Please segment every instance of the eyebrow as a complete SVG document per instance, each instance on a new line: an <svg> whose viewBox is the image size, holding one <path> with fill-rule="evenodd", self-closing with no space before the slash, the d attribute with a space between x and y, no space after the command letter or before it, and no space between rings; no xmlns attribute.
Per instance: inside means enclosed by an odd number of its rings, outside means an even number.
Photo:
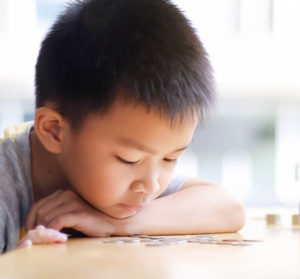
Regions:
<svg viewBox="0 0 300 279"><path fill-rule="evenodd" d="M158 154L158 152L151 148L131 138L125 137L121 137L117 139L117 142L120 144L125 145L129 147L143 151L154 155ZM169 153L173 153L177 152L182 151L188 148L190 144L189 144L185 146L177 149Z"/></svg>

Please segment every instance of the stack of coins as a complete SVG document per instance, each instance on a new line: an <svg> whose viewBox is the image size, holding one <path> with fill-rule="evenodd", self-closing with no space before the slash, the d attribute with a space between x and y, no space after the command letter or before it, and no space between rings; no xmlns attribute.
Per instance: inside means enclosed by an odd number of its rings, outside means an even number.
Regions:
<svg viewBox="0 0 300 279"><path fill-rule="evenodd" d="M295 226L300 225L300 215L299 214L295 214L293 215L292 216L292 225Z"/></svg>
<svg viewBox="0 0 300 279"><path fill-rule="evenodd" d="M267 214L266 217L266 223L269 225L280 225L280 215L278 214Z"/></svg>
<svg viewBox="0 0 300 279"><path fill-rule="evenodd" d="M298 209L298 214L296 214L292 215L292 224L293 226L297 226L300 225L300 204L299 202Z"/></svg>

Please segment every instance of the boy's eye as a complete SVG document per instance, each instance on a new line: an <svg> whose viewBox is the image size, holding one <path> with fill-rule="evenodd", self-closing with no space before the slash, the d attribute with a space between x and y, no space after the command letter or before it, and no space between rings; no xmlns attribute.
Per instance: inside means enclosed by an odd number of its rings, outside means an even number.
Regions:
<svg viewBox="0 0 300 279"><path fill-rule="evenodd" d="M177 158L175 159L164 158L163 160L166 162L173 163L177 162Z"/></svg>
<svg viewBox="0 0 300 279"><path fill-rule="evenodd" d="M129 165L133 165L139 162L139 160L137 161L129 161L124 159L119 156L116 155L115 157L116 157L118 161L124 164ZM176 159L164 158L163 160L168 163L176 163L177 161L177 157Z"/></svg>
<svg viewBox="0 0 300 279"><path fill-rule="evenodd" d="M131 165L135 164L139 162L139 160L137 161L128 161L118 156L116 156L117 160L121 162L122 163L129 165Z"/></svg>

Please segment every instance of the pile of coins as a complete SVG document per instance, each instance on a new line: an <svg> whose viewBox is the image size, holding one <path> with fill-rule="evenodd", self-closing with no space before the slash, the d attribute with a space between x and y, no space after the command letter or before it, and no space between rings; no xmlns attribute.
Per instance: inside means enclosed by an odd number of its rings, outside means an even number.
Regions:
<svg viewBox="0 0 300 279"><path fill-rule="evenodd" d="M114 238L103 240L102 243L110 244L113 243L117 244L128 243L142 243L148 247L156 247L174 245L194 243L201 244L225 245L236 246L249 246L256 242L260 242L263 240L245 239L239 239L241 240L233 239L222 239L217 235L210 234L208 235L192 235L181 237L160 236L140 235L132 235L132 237L112 239Z"/></svg>

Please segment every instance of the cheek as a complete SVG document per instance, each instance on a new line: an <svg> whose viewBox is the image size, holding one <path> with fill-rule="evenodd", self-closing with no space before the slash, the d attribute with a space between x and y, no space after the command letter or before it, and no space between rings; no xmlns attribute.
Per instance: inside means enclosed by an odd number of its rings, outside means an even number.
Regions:
<svg viewBox="0 0 300 279"><path fill-rule="evenodd" d="M67 178L73 189L77 191L83 198L97 208L110 205L121 200L123 196L128 190L128 186L130 183L128 180L128 170L117 164L104 152L87 152L87 149L74 148L64 154L62 162Z"/></svg>
<svg viewBox="0 0 300 279"><path fill-rule="evenodd" d="M159 178L160 191L156 194L156 198L157 197L164 192L167 187L168 186L170 182L172 177L174 167L172 170L168 169L167 171L162 172Z"/></svg>

